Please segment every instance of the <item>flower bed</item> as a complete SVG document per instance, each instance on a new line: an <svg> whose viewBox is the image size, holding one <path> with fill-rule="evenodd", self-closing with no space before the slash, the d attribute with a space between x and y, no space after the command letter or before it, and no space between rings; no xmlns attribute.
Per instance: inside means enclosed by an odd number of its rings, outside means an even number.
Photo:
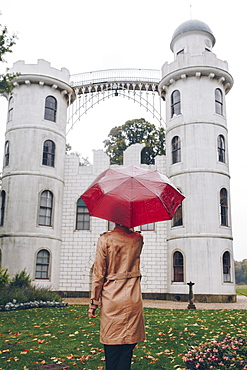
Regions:
<svg viewBox="0 0 247 370"><path fill-rule="evenodd" d="M54 307L65 307L69 304L65 302L51 301L36 301L38 300L28 302L20 303L19 303L15 300L11 301L13 302L8 302L8 303L4 305L0 305L0 311L9 311L18 310L35 308Z"/></svg>
<svg viewBox="0 0 247 370"><path fill-rule="evenodd" d="M192 346L188 352L184 355L183 359L186 364L187 369L194 370L194 369L205 370L223 370L236 369L247 370L247 338L241 334L234 336L228 336L223 340L218 342L214 340L207 342L202 343L197 346Z"/></svg>

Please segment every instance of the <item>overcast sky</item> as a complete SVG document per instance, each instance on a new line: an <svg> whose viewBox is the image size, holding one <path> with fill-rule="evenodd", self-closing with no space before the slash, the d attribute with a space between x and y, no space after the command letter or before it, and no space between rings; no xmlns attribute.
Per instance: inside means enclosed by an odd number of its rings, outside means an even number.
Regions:
<svg viewBox="0 0 247 370"><path fill-rule="evenodd" d="M245 110L244 91L247 82L246 73L246 12L244 0L229 2L221 0L178 0L174 1L158 0L93 0L73 0L66 2L55 0L0 0L0 23L7 26L10 33L18 33L17 43L13 48L13 53L7 56L7 63L0 65L0 71L5 72L7 67L11 68L15 61L23 60L27 63L37 63L37 59L44 59L50 62L52 67L59 68L66 67L72 74L113 68L137 68L160 69L164 63L173 61L173 55L170 49L170 43L174 30L183 22L192 18L200 20L208 24L217 40L213 51L219 59L228 60L229 70L235 81L233 88L226 97L229 138L229 148L231 183L232 218L234 242L234 259L239 260L247 258L246 227L246 186L244 182L247 178L246 169L245 137L247 137L247 126ZM92 149L103 149L103 140L107 138L110 129L116 125L120 125L128 120L142 117L152 123L158 124L144 109L131 101L118 97L99 104L85 115L68 135L67 142L85 157L92 159ZM3 153L4 135L6 125L7 107L5 100L0 98L0 153Z"/></svg>

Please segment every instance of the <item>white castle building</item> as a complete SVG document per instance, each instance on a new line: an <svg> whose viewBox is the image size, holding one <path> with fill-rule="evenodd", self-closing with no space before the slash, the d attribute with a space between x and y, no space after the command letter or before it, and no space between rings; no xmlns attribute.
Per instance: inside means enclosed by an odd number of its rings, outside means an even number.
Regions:
<svg viewBox="0 0 247 370"><path fill-rule="evenodd" d="M218 59L212 51L216 39L209 27L201 21L192 20L182 23L175 31L170 45L174 55L174 61L163 65L158 91L166 106L166 156L158 157L152 167L167 175L186 197L173 220L140 226L145 242L141 263L143 296L149 298L188 300L188 282L194 282L194 296L197 301L218 302L232 302L236 300L235 289L230 200L230 189L228 157L228 136L225 97L233 85L233 80L228 71L227 62ZM75 90L70 81L69 71L64 68L57 70L44 60L39 60L36 65L29 65L21 61L17 62L9 72L19 72L13 91L9 97L1 196L0 245L0 267L7 268L11 276L25 268L36 285L49 287L68 297L85 297L89 295L96 244L99 234L110 229L107 221L89 216L87 209L80 196L98 174L110 166L109 157L101 150L95 150L93 165L79 167L79 158L74 155L66 155L66 131L67 109L76 98ZM128 148L124 154L124 165L146 166L141 163L141 154L144 144L137 144Z"/></svg>

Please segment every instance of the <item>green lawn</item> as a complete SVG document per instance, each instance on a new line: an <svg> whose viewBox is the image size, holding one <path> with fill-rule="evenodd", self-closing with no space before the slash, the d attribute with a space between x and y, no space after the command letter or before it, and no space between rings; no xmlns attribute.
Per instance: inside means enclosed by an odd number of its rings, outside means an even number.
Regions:
<svg viewBox="0 0 247 370"><path fill-rule="evenodd" d="M92 320L87 318L87 306L72 305L64 308L49 308L7 312L0 312L0 370L27 370L55 368L89 370L104 369L104 357L103 348L99 341L99 319ZM147 336L146 342L141 342L135 350L132 369L136 370L159 369L183 369L182 355L187 346L214 338L218 339L223 338L228 334L242 333L247 336L247 310L170 310L145 308L145 317Z"/></svg>
<svg viewBox="0 0 247 370"><path fill-rule="evenodd" d="M237 285L236 288L236 293L238 294L242 294L247 296L247 285Z"/></svg>

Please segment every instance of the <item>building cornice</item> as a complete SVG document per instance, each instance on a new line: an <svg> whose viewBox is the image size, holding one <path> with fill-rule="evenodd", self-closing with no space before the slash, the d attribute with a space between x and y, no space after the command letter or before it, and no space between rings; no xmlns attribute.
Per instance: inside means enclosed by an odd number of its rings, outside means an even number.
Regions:
<svg viewBox="0 0 247 370"><path fill-rule="evenodd" d="M226 94L229 92L233 85L233 77L224 69L212 66L188 66L182 68L176 69L163 76L158 86L158 90L162 98L165 100L165 96L168 88L172 85L177 81L181 79L184 79L192 77L200 78L205 77L211 79L216 79L220 83L221 83L224 89Z"/></svg>
<svg viewBox="0 0 247 370"><path fill-rule="evenodd" d="M18 87L22 85L30 86L31 84L35 84L41 86L47 86L51 88L60 92L63 97L67 100L68 104L70 104L74 102L76 98L76 95L73 88L67 83L65 82L50 76L35 74L21 74L15 78L14 87Z"/></svg>
<svg viewBox="0 0 247 370"><path fill-rule="evenodd" d="M228 235L216 234L209 234L206 233L198 235L185 234L181 235L177 235L173 237L168 237L167 240L168 241L180 239L189 239L204 238L223 239L227 239L232 241L233 239L233 237Z"/></svg>

